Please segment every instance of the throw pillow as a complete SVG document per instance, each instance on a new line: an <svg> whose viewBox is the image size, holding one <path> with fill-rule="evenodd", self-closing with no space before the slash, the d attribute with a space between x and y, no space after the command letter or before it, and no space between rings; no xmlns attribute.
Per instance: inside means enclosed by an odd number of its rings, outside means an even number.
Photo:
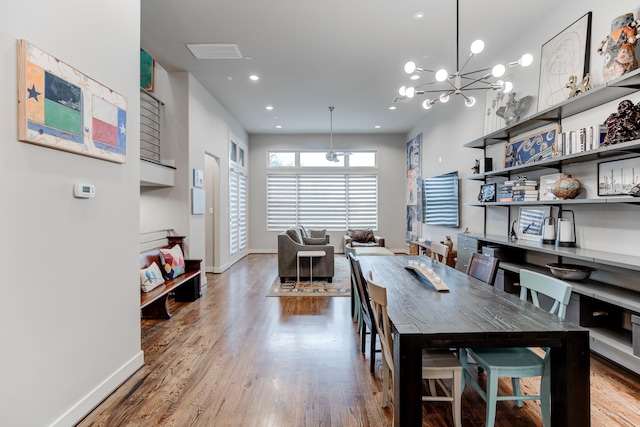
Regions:
<svg viewBox="0 0 640 427"><path fill-rule="evenodd" d="M326 229L310 229L309 232L309 237L314 238L324 238L326 234Z"/></svg>
<svg viewBox="0 0 640 427"><path fill-rule="evenodd" d="M286 234L296 243L300 244L303 243L300 239L301 237L297 230L295 229L288 229L287 231L286 229Z"/></svg>
<svg viewBox="0 0 640 427"><path fill-rule="evenodd" d="M363 229L361 230L348 230L348 233L352 240L359 243L375 242L375 237L371 229Z"/></svg>
<svg viewBox="0 0 640 427"><path fill-rule="evenodd" d="M326 243L326 238L324 237L320 238L308 237L303 237L303 241L305 245L325 245Z"/></svg>
<svg viewBox="0 0 640 427"><path fill-rule="evenodd" d="M166 279L170 280L177 277L185 272L185 265L183 253L179 245L176 245L169 249L160 249L160 261L161 261Z"/></svg>
<svg viewBox="0 0 640 427"><path fill-rule="evenodd" d="M165 282L160 269L158 265L154 261L150 266L140 270L140 276L141 290L144 292L148 292L152 290Z"/></svg>

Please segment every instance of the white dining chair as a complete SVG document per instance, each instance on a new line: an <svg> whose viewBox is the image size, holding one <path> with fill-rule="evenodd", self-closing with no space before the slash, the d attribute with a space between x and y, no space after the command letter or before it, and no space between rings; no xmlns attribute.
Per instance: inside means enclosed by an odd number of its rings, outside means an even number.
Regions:
<svg viewBox="0 0 640 427"><path fill-rule="evenodd" d="M461 427L462 366L453 352L447 351L429 351L423 350L422 357L422 378L429 381L430 396L422 396L422 401L445 401L452 402L454 421L454 427ZM387 408L389 391L392 390L393 354L393 344L390 325L387 310L387 288L373 282L373 276L370 270L367 279L367 284L373 307L373 315L382 347L383 375L382 406ZM436 382L440 386L446 395L442 396L437 395ZM451 385L449 389L443 380L451 380Z"/></svg>
<svg viewBox="0 0 640 427"><path fill-rule="evenodd" d="M449 250L448 246L433 241L430 245L431 255L431 259L437 262L442 262L446 264L448 254Z"/></svg>

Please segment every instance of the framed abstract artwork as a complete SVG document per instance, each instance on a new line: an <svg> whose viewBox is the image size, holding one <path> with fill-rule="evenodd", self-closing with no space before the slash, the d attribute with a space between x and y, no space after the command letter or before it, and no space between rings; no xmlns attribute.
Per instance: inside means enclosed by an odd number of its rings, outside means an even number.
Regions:
<svg viewBox="0 0 640 427"><path fill-rule="evenodd" d="M542 111L568 99L571 90L567 85L571 76L576 76L578 82L582 82L584 77L589 71L589 51L592 13L588 12L542 46L538 100L538 111Z"/></svg>
<svg viewBox="0 0 640 427"><path fill-rule="evenodd" d="M519 208L517 235L520 240L542 241L543 235L543 228L544 218L550 216L551 210L550 206L533 206L531 207L523 206Z"/></svg>
<svg viewBox="0 0 640 427"><path fill-rule="evenodd" d="M40 145L118 163L126 163L126 98L92 79L65 63L52 56L25 40L18 40L18 136L21 141Z"/></svg>
<svg viewBox="0 0 640 427"><path fill-rule="evenodd" d="M533 163L542 160L553 157L557 154L557 143L560 130L560 126L553 126L555 127L524 136L519 136L515 138L505 146L505 168Z"/></svg>
<svg viewBox="0 0 640 427"><path fill-rule="evenodd" d="M149 91L154 91L154 59L145 51L141 49L140 52L140 85L142 89Z"/></svg>

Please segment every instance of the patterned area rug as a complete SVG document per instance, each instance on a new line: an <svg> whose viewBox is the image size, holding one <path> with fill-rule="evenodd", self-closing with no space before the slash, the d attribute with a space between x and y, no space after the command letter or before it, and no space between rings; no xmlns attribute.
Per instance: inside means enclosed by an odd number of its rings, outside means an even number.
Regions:
<svg viewBox="0 0 640 427"><path fill-rule="evenodd" d="M307 279L298 283L294 280L289 279L284 283L280 284L280 278L276 277L266 296L271 297L297 297L312 296L316 297L321 296L333 297L346 296L350 296L350 269L347 258L340 254L335 256L334 267L335 274L331 283L324 280L316 280L315 278L311 284Z"/></svg>

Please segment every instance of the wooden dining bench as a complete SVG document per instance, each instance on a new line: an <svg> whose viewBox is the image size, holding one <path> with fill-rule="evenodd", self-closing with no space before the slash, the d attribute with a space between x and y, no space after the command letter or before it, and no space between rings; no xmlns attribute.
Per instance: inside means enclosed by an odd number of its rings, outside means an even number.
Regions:
<svg viewBox="0 0 640 427"><path fill-rule="evenodd" d="M185 272L171 280L167 280L162 284L148 292L141 292L140 303L142 318L167 319L171 317L168 306L168 298L171 294L177 302L193 302L201 296L201 286L200 282L201 270L201 259L185 259ZM159 264L160 249L174 247L177 243L184 253L184 236L167 236L168 245L161 247L150 249L140 253L140 269L145 268L151 265L154 261Z"/></svg>

